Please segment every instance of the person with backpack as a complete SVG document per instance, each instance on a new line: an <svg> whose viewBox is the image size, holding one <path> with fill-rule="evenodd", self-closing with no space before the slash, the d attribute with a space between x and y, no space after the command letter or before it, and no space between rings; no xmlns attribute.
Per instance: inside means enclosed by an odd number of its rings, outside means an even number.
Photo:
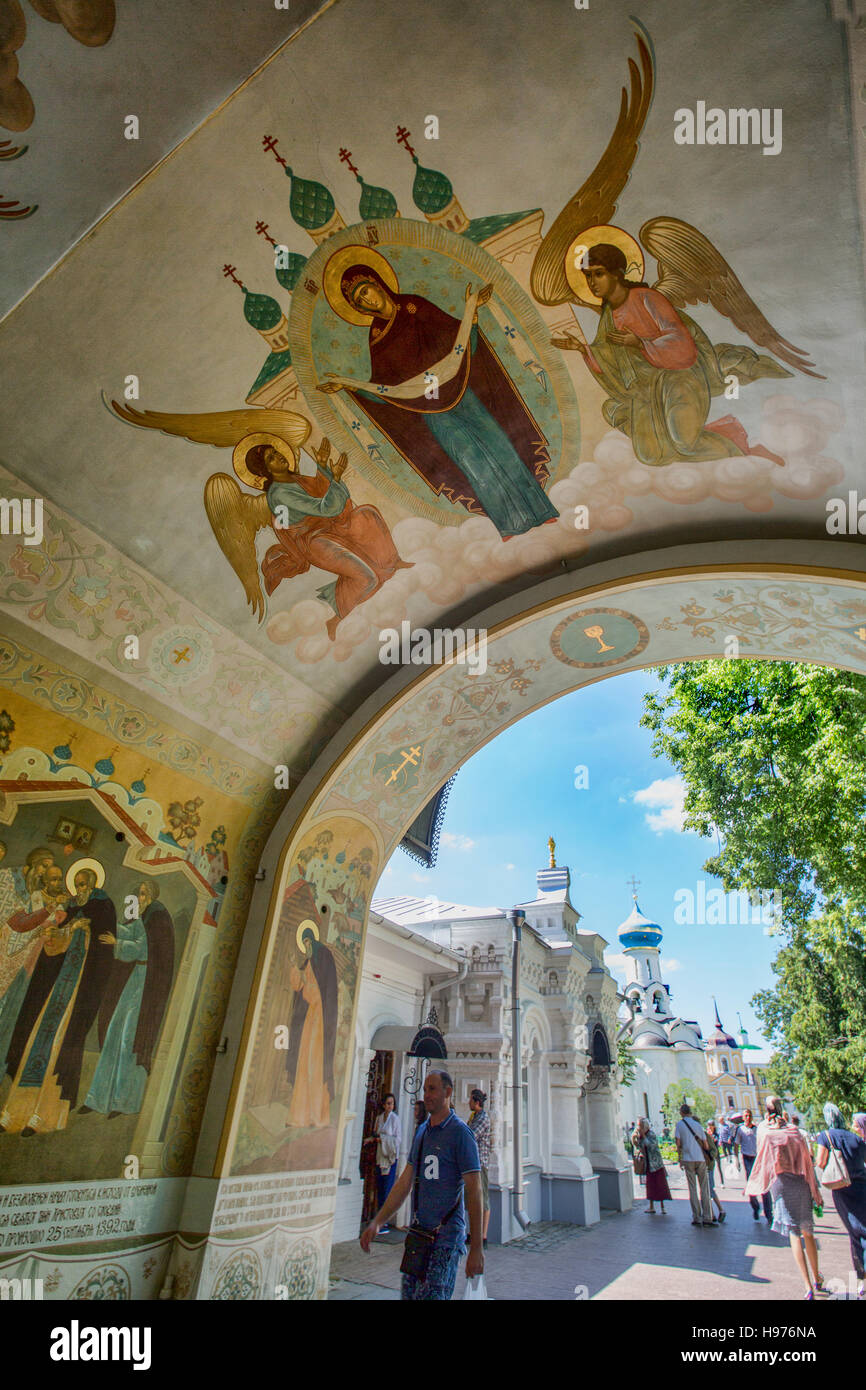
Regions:
<svg viewBox="0 0 866 1390"><path fill-rule="evenodd" d="M702 1125L692 1116L689 1104L683 1104L680 1108L681 1119L676 1125L675 1138L680 1164L686 1175L692 1214L692 1224L696 1226L718 1226L718 1222L713 1217L711 1205L707 1169L707 1157L708 1145Z"/></svg>

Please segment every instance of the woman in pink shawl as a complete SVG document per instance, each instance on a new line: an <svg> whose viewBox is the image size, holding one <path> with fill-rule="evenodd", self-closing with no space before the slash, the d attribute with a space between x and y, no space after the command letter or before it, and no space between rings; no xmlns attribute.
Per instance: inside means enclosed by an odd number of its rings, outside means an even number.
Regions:
<svg viewBox="0 0 866 1390"><path fill-rule="evenodd" d="M817 1248L813 1231L812 1203L820 1204L822 1199L816 1180L809 1147L798 1129L786 1125L780 1102L775 1097L767 1097L767 1115L769 1126L762 1136L753 1168L745 1188L745 1194L759 1196L768 1190L773 1200L773 1216L772 1229L789 1238L792 1251L806 1288L805 1299L812 1299L816 1288L821 1288L823 1281L818 1269Z"/></svg>

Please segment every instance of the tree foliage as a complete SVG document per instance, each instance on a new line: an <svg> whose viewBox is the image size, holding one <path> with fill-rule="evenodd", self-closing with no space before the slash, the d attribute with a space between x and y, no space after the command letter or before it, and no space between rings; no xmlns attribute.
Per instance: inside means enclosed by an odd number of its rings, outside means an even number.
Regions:
<svg viewBox="0 0 866 1390"><path fill-rule="evenodd" d="M828 1099L850 1114L866 1105L866 920L837 909L830 909L801 927L796 926L772 966L778 981L774 989L758 992L752 1001L766 1036L780 1049L768 1068L768 1083L781 1095L789 1088L802 1112L820 1110Z"/></svg>
<svg viewBox="0 0 866 1390"><path fill-rule="evenodd" d="M784 941L773 965L777 986L757 993L753 1002L766 1035L778 1049L767 1074L771 1087L782 1094L789 1090L803 1109L818 1108L828 1099L844 1108L860 1108L866 1099L866 909L866 678L848 672L795 664L727 660L673 666L658 672L662 688L646 696L643 724L654 732L653 750L676 765L685 782L685 825L705 836L719 835L718 850L704 865L728 890L777 891L782 906L778 929Z"/></svg>
<svg viewBox="0 0 866 1390"><path fill-rule="evenodd" d="M647 694L642 724L653 731L653 752L670 760L684 777L686 825L704 836L720 835L719 851L705 862L706 870L720 878L726 890L780 891L785 922L806 922L819 897L827 904L846 904L866 910L866 839L862 834L866 802L866 678L846 672L796 664L728 660L670 666L658 672L662 689Z"/></svg>
<svg viewBox="0 0 866 1390"><path fill-rule="evenodd" d="M620 1078L620 1085L625 1088L633 1082L637 1068L637 1060L634 1055L631 1039L627 1033L618 1039L617 1048L617 1062Z"/></svg>
<svg viewBox="0 0 866 1390"><path fill-rule="evenodd" d="M703 1126L716 1114L716 1102L712 1094L699 1087L692 1081L686 1079L669 1085L664 1094L662 1108L667 1128L672 1131L680 1118L680 1107L684 1102L690 1105L693 1114Z"/></svg>

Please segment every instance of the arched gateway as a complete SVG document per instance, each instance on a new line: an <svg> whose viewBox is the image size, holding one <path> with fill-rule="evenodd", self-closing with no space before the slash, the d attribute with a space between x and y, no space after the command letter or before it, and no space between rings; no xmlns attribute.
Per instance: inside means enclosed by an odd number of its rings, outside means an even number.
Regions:
<svg viewBox="0 0 866 1390"><path fill-rule="evenodd" d="M733 637L752 658L804 660L866 672L866 645L854 632L864 609L862 553L854 546L781 542L692 547L597 566L578 577L563 575L474 618L472 625L488 629L487 671L474 677L454 663L414 677L404 670L369 699L323 754L286 809L264 852L249 921L264 924L250 986L253 940L230 1007L228 1031L242 1029L231 1089L213 1090L206 1122L222 1182L216 1210L223 1216L208 1241L199 1296L207 1297L226 1262L278 1240L279 1228L233 1231L223 1220L238 1192L293 1190L300 1173L308 1205L303 1237L316 1245L321 1279L326 1275L346 1086L352 1061L353 1020L363 956L365 911L355 916L351 943L332 926L329 939L338 962L342 1011L334 1052L335 1095L328 1125L294 1134L277 1113L280 1085L270 1095L260 1090L287 999L271 986L300 960L294 925L286 929L285 906L295 889L304 852L327 843L328 862L340 865L318 897L323 916L352 889L352 865L363 852L374 883L405 830L440 785L479 748L533 709L586 684L647 665L730 656ZM268 1144L258 1119L271 1106L277 1121L271 1153L250 1157L251 1134ZM604 1071L610 1045L600 1024L594 1027L589 1060L594 1074ZM585 1084L587 1058L576 1049L570 1063Z"/></svg>
<svg viewBox="0 0 866 1390"><path fill-rule="evenodd" d="M344 1154L389 1088L407 1128L423 1071L439 1061L494 1096L470 1043L458 1049L442 977L460 977L462 1021L477 1024L509 963L510 922L465 936L465 952L376 919L370 904L388 858L403 838L426 862L454 771L517 719L582 686L646 666L699 658L760 657L866 670L866 516L863 409L866 34L856 4L650 3L636 16L634 0L393 6L373 0L230 6L204 47L194 0L175 0L176 33L107 2L62 10L67 121L52 119L49 26L9 4L22 73L0 101L0 158L11 161L1 205L0 361L0 1280L43 1279L46 1298L295 1299L323 1297ZM614 1124L617 993L594 932L549 953L533 936L521 963L535 993L516 1070L534 1097L553 1075L538 1185L616 1189L623 1152ZM381 984L383 959L413 1004L400 1013ZM490 1188L507 1215L509 1171L490 1165ZM540 876L540 902L562 889L553 866ZM640 986L641 1026L655 1028L652 996ZM106 11L95 30L69 16L80 8ZM442 1039L415 1035L438 1007ZM357 55L387 55L387 81ZM504 1027L496 1064L511 1069ZM89 161L78 148L86 106Z"/></svg>

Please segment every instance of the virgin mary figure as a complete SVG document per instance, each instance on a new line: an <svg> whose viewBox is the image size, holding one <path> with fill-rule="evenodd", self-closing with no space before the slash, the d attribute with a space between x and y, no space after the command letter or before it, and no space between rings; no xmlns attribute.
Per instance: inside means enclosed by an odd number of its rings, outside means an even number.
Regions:
<svg viewBox="0 0 866 1390"><path fill-rule="evenodd" d="M317 387L326 393L344 390L435 494L464 507L470 513L487 515L505 540L559 517L544 491L550 458L546 439L477 323L477 311L492 295L492 286L466 287L465 311L459 320L419 294L400 294L393 269L380 253L359 245L336 250L324 270L324 288L332 308L347 322L369 326L370 380L364 381L332 374Z"/></svg>

